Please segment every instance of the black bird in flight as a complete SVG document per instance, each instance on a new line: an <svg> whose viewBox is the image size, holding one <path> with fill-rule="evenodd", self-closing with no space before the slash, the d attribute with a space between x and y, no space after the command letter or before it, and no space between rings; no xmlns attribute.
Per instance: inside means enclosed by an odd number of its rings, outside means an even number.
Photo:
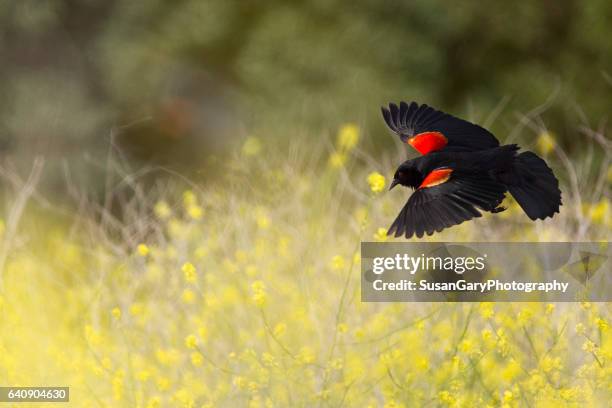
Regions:
<svg viewBox="0 0 612 408"><path fill-rule="evenodd" d="M561 193L558 186L558 181L543 159L532 152L517 153L519 147L515 144L501 146L495 136L484 128L422 104L401 102L399 106L393 103L389 104L389 108L382 107L382 114L387 125L405 143L409 144L424 156L405 161L397 168L390 189L399 184L415 190L388 231L388 235L411 237L415 235L420 238L426 233L430 234L482 215L479 210L497 213L506 209L500 205L507 190L532 220L549 218L558 213L561 203Z"/></svg>

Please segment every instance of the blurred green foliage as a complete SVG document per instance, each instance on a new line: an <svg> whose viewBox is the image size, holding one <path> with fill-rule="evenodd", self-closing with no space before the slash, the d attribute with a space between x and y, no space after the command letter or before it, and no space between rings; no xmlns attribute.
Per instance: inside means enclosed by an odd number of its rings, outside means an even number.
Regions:
<svg viewBox="0 0 612 408"><path fill-rule="evenodd" d="M604 0L580 1L575 0L498 2L392 1L268 1L184 0L168 2L159 0L21 0L0 3L0 148L3 156L15 158L26 167L34 154L63 158L77 170L108 150L111 133L130 156L145 162L201 170L211 154L220 155L228 140L255 134L285 139L322 137L345 121L354 121L370 131L366 133L379 147L393 145L379 118L379 106L393 100L415 99L481 122L499 106L501 113L491 127L502 140L518 122L516 112L527 112L551 99L542 119L570 151L578 123L596 128L610 107L612 47L612 2ZM524 140L534 134L523 133Z"/></svg>

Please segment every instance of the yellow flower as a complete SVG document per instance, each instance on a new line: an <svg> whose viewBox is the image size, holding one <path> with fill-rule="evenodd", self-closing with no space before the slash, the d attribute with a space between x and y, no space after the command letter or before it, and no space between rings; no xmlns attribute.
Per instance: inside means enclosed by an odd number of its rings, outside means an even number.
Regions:
<svg viewBox="0 0 612 408"><path fill-rule="evenodd" d="M266 288L265 284L261 281L254 281L251 286L254 291L264 291Z"/></svg>
<svg viewBox="0 0 612 408"><path fill-rule="evenodd" d="M480 304L480 313L483 318L487 319L491 318L494 314L493 303L489 302L484 302Z"/></svg>
<svg viewBox="0 0 612 408"><path fill-rule="evenodd" d="M192 364L197 367L201 366L203 363L203 357L201 353L197 352L193 352L192 354L191 352L190 359Z"/></svg>
<svg viewBox="0 0 612 408"><path fill-rule="evenodd" d="M187 190L183 192L183 203L185 207L196 204L197 202L197 197L195 193L191 190Z"/></svg>
<svg viewBox="0 0 612 408"><path fill-rule="evenodd" d="M603 331L607 330L609 326L607 321L606 320L601 318L597 318L596 323L599 329L599 330Z"/></svg>
<svg viewBox="0 0 612 408"><path fill-rule="evenodd" d="M187 206L187 212L188 216L194 220L201 220L203 216L203 210L199 205L195 204Z"/></svg>
<svg viewBox="0 0 612 408"><path fill-rule="evenodd" d="M144 312L144 305L141 303L135 303L130 306L130 314L133 316L138 316L143 314Z"/></svg>
<svg viewBox="0 0 612 408"><path fill-rule="evenodd" d="M161 219L165 219L169 218L171 214L171 210L168 204L164 201L160 201L155 204L154 211L157 217Z"/></svg>
<svg viewBox="0 0 612 408"><path fill-rule="evenodd" d="M385 228L378 228L376 232L373 236L375 240L379 242L383 242L387 241L388 238L387 231Z"/></svg>
<svg viewBox="0 0 612 408"><path fill-rule="evenodd" d="M340 255L335 255L331 260L330 265L332 270L336 270L336 271L345 269L346 264L345 259Z"/></svg>
<svg viewBox="0 0 612 408"><path fill-rule="evenodd" d="M416 362L416 368L421 371L427 371L430 365L429 361L427 357L422 356L418 358Z"/></svg>
<svg viewBox="0 0 612 408"><path fill-rule="evenodd" d="M140 370L136 375L136 377L139 381L144 382L148 381L148 380L151 376L151 372L145 369L146 370Z"/></svg>
<svg viewBox="0 0 612 408"><path fill-rule="evenodd" d="M587 352L592 353L596 351L597 346L594 342L590 340L587 340L583 343L582 348L583 350Z"/></svg>
<svg viewBox="0 0 612 408"><path fill-rule="evenodd" d="M438 393L438 399L443 403L449 405L454 405L456 401L456 398L449 392L450 391L444 390Z"/></svg>
<svg viewBox="0 0 612 408"><path fill-rule="evenodd" d="M384 191L383 190L385 186L385 177L379 173L377 172L373 172L368 175L367 180L368 183L371 191L375 193L380 193L378 192Z"/></svg>
<svg viewBox="0 0 612 408"><path fill-rule="evenodd" d="M558 357L552 357L547 355L545 356L544 356L540 362L540 367L543 371L547 373L552 371L555 370L559 370L562 368L561 359Z"/></svg>
<svg viewBox="0 0 612 408"><path fill-rule="evenodd" d="M121 309L117 307L114 307L111 312L111 316L112 315L114 319L119 320L121 317Z"/></svg>
<svg viewBox="0 0 612 408"><path fill-rule="evenodd" d="M515 360L514 359L510 359L510 360L504 369L501 370L501 377L506 381L511 381L517 377L522 371L520 364Z"/></svg>
<svg viewBox="0 0 612 408"><path fill-rule="evenodd" d="M530 322L533 316L533 312L531 309L525 308L520 311L519 312L517 316L517 320L519 324L524 325Z"/></svg>
<svg viewBox="0 0 612 408"><path fill-rule="evenodd" d="M274 367L278 366L278 362L277 364L275 357L271 354L266 352L264 352L261 357L262 362L265 366L270 367Z"/></svg>
<svg viewBox="0 0 612 408"><path fill-rule="evenodd" d="M161 398L158 396L154 396L150 398L149 399L147 402L146 408L157 408L161 407Z"/></svg>
<svg viewBox="0 0 612 408"><path fill-rule="evenodd" d="M600 202L593 206L591 208L589 215L593 222L598 223L603 223L610 214L610 207L609 200L604 198Z"/></svg>
<svg viewBox="0 0 612 408"><path fill-rule="evenodd" d="M539 134L537 141L537 147L540 152L544 155L546 155L551 152L554 148L556 143L554 136L550 131L544 131Z"/></svg>
<svg viewBox="0 0 612 408"><path fill-rule="evenodd" d="M188 289L184 289L181 296L182 301L187 304L193 304L195 300L195 294L192 290Z"/></svg>
<svg viewBox="0 0 612 408"><path fill-rule="evenodd" d="M195 283L197 279L197 274L195 266L191 263L189 262L185 262L187 263L184 263L181 269L183 272L185 281L189 283Z"/></svg>
<svg viewBox="0 0 612 408"><path fill-rule="evenodd" d="M262 144L259 138L253 136L249 136L245 141L242 147L242 154L245 156L255 156L259 154L262 148Z"/></svg>
<svg viewBox="0 0 612 408"><path fill-rule="evenodd" d="M334 152L330 155L329 160L329 166L332 168L337 169L343 166L346 162L347 158L345 154L338 152Z"/></svg>
<svg viewBox="0 0 612 408"><path fill-rule="evenodd" d="M338 324L338 332L341 333L346 333L348 330L348 325L345 323L342 323Z"/></svg>
<svg viewBox="0 0 612 408"><path fill-rule="evenodd" d="M260 307L264 306L267 300L267 295L265 289L265 284L261 281L256 281L251 285L253 292L252 299L256 306Z"/></svg>
<svg viewBox="0 0 612 408"><path fill-rule="evenodd" d="M484 342L487 343L492 339L493 335L492 331L489 329L483 329L481 332L481 336Z"/></svg>
<svg viewBox="0 0 612 408"><path fill-rule="evenodd" d="M279 337L283 336L286 332L287 327L286 324L281 322L281 323L276 324L273 330L273 333L275 337Z"/></svg>
<svg viewBox="0 0 612 408"><path fill-rule="evenodd" d="M147 245L145 244L139 244L137 248L137 251L139 255L144 257L148 255L150 251Z"/></svg>
<svg viewBox="0 0 612 408"><path fill-rule="evenodd" d="M157 381L157 387L159 391L165 391L169 389L170 385L170 381L168 378L164 377L160 377Z"/></svg>
<svg viewBox="0 0 612 408"><path fill-rule="evenodd" d="M338 146L341 150L345 151L349 151L353 149L357 144L359 140L360 135L360 131L358 125L351 123L349 123L342 126L338 132L337 141Z"/></svg>
<svg viewBox="0 0 612 408"><path fill-rule="evenodd" d="M198 344L197 338L195 335L191 334L192 335L188 335L185 339L185 346L190 349L195 349L197 346L197 342Z"/></svg>

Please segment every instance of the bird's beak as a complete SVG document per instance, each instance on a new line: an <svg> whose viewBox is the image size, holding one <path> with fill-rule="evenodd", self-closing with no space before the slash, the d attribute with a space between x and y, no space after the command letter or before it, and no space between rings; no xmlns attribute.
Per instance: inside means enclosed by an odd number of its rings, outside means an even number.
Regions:
<svg viewBox="0 0 612 408"><path fill-rule="evenodd" d="M399 180L397 179L393 179L392 183L390 185L389 190L393 189L398 183L399 185Z"/></svg>

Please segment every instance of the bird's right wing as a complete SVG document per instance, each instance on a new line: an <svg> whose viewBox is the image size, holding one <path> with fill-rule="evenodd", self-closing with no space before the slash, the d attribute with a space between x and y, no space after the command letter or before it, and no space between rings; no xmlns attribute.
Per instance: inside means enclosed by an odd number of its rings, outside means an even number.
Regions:
<svg viewBox="0 0 612 408"><path fill-rule="evenodd" d="M414 235L420 238L426 233L430 236L434 231L438 232L446 228L482 215L477 208L490 211L496 208L503 200L506 187L490 178L482 175L461 173L450 168L440 168L432 171L424 179L422 183L410 197L398 216L387 232L388 236L394 233L396 237L404 235L407 239Z"/></svg>
<svg viewBox="0 0 612 408"><path fill-rule="evenodd" d="M475 151L489 149L499 146L499 142L494 135L480 126L435 109L425 104L420 105L415 102L407 103L402 101L399 106L393 103L389 103L389 108L381 107L383 117L388 127L399 136L402 142L409 144L422 154L443 149L450 151Z"/></svg>

